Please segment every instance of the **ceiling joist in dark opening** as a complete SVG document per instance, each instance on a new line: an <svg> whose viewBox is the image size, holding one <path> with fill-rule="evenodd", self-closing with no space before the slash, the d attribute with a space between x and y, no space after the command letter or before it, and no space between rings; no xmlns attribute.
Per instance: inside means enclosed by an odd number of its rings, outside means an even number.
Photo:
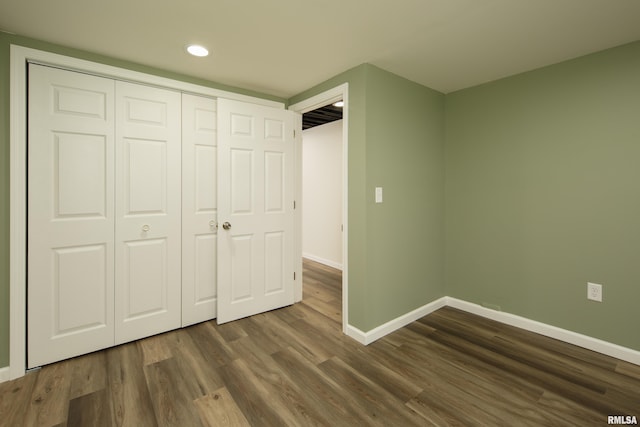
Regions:
<svg viewBox="0 0 640 427"><path fill-rule="evenodd" d="M303 130L342 119L342 107L336 107L332 105L328 105L317 109L303 114Z"/></svg>

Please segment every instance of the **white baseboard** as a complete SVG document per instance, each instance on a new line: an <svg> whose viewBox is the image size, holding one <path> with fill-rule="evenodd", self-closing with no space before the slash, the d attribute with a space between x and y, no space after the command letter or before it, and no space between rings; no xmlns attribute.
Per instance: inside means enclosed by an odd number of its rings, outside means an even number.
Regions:
<svg viewBox="0 0 640 427"><path fill-rule="evenodd" d="M479 305L450 297L442 297L373 329L366 333L351 325L346 325L345 332L348 336L363 344L367 345L445 306L449 306L455 308L503 323L552 338L635 364L640 366L640 351L635 350L560 328L508 313L489 309ZM10 379L10 371L9 367L0 368L0 383Z"/></svg>
<svg viewBox="0 0 640 427"><path fill-rule="evenodd" d="M333 261L329 260L313 255L307 253L303 253L302 256L312 261L314 261L331 267L342 271L343 269L343 264Z"/></svg>
<svg viewBox="0 0 640 427"><path fill-rule="evenodd" d="M635 364L640 366L640 351L628 348L585 335L508 313L494 310L458 299L450 297L443 297L366 332L347 324L346 334L362 344L367 345L444 306L448 306L500 322L509 325L552 338Z"/></svg>
<svg viewBox="0 0 640 427"><path fill-rule="evenodd" d="M367 332L364 332L357 328L347 324L346 334L362 344L367 345L403 327L424 316L429 314L446 305L446 297L443 297L390 321Z"/></svg>
<svg viewBox="0 0 640 427"><path fill-rule="evenodd" d="M493 310L479 305L454 298L446 297L446 305L487 318L568 343L638 365L640 365L640 351L635 350L585 335L543 323L505 312Z"/></svg>
<svg viewBox="0 0 640 427"><path fill-rule="evenodd" d="M8 367L3 367L5 368L0 368L0 383L11 380L10 379L10 368Z"/></svg>

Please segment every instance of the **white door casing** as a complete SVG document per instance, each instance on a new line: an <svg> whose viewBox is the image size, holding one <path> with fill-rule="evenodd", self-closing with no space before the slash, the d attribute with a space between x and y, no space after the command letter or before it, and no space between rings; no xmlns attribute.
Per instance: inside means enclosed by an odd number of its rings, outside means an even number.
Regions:
<svg viewBox="0 0 640 427"><path fill-rule="evenodd" d="M187 94L182 94L182 260L182 327L215 318L217 309L217 165L217 120L215 99Z"/></svg>
<svg viewBox="0 0 640 427"><path fill-rule="evenodd" d="M115 343L118 344L180 327L181 319L181 98L180 92L116 81L116 176L115 297Z"/></svg>
<svg viewBox="0 0 640 427"><path fill-rule="evenodd" d="M343 148L343 187L342 192L343 206L342 220L343 222L342 245L343 262L342 281L342 333L357 339L358 331L349 326L349 304L348 300L349 292L348 279L349 275L348 266L348 237L349 233L348 196L348 182L349 124L349 83L344 83L340 85L288 107L291 110L302 114L340 100L344 101L343 114L343 130L342 134ZM298 211L296 227L296 232L300 233L296 239L296 257L302 265L302 233L301 216ZM295 164L302 167L302 140L297 140L298 156ZM296 283L296 301L302 300L302 281ZM301 169L297 169L296 182L301 183L302 179ZM302 199L302 190L300 186L296 189L298 198Z"/></svg>
<svg viewBox="0 0 640 427"><path fill-rule="evenodd" d="M114 344L114 255L114 81L108 79L31 64L29 70L28 239L28 367L33 367L107 347Z"/></svg>
<svg viewBox="0 0 640 427"><path fill-rule="evenodd" d="M218 324L292 304L294 300L294 134L297 113L235 101L219 99L218 104L218 198L219 243L218 248Z"/></svg>

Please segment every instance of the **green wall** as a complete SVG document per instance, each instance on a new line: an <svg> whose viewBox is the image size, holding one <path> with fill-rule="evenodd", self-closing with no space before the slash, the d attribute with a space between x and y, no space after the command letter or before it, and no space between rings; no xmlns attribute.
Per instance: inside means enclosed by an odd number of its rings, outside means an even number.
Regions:
<svg viewBox="0 0 640 427"><path fill-rule="evenodd" d="M639 350L638 317L640 290L640 41L616 48L447 95L446 103L446 290L448 295L472 302L498 305L504 311ZM603 284L603 303L586 300L587 281Z"/></svg>
<svg viewBox="0 0 640 427"><path fill-rule="evenodd" d="M141 65L54 45L44 42L0 32L0 181L0 348L0 367L8 366L9 362L9 105L10 45L13 44L56 53L155 75L227 91L283 102L283 99L255 92L219 84L200 79L156 69Z"/></svg>
<svg viewBox="0 0 640 427"><path fill-rule="evenodd" d="M446 295L444 277L444 95L369 65L366 95L366 182L367 222L366 229L367 241L366 320L360 329L367 331ZM374 204L374 188L383 186L384 196L382 204Z"/></svg>
<svg viewBox="0 0 640 427"><path fill-rule="evenodd" d="M444 286L444 95L365 63L291 99L289 103L295 103L344 83L349 82L348 141L348 248L349 324L363 331L368 331L445 295ZM384 200L382 204L374 204L374 189L379 186L384 188Z"/></svg>

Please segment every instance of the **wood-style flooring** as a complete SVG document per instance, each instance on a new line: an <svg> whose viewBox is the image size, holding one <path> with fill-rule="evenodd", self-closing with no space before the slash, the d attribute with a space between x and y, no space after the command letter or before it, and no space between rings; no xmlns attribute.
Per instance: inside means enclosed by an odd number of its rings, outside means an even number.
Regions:
<svg viewBox="0 0 640 427"><path fill-rule="evenodd" d="M367 346L361 345L341 333L341 272L306 260L304 264L304 302L295 305L220 326L212 321L46 366L17 380L0 384L0 425L5 426L302 426L431 426L606 426L609 415L640 416L640 367L451 308L443 308Z"/></svg>

